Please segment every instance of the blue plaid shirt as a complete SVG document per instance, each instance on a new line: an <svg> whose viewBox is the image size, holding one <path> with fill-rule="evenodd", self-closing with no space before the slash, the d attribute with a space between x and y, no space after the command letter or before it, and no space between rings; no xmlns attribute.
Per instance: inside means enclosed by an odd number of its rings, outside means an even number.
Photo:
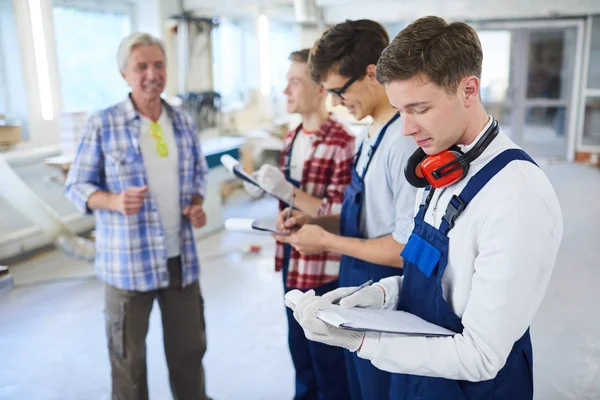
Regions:
<svg viewBox="0 0 600 400"><path fill-rule="evenodd" d="M86 201L95 191L103 191L117 194L132 186L143 186L147 184L147 176L139 147L140 127L141 120L128 96L125 101L91 116L84 130L83 137L70 168L66 183L65 194L82 213L91 214ZM127 216L115 211L93 210L96 220L96 250L95 269L99 278L120 289L136 291L149 291L167 287L169 283L165 237L155 201L148 191L148 197L137 215ZM208 170L194 123L190 117L163 102L163 106L173 123L174 133L178 151L180 180L180 209L191 203L193 194L204 196L206 174ZM180 237L183 287L192 283L199 278L199 265L191 222L188 218L182 216Z"/></svg>

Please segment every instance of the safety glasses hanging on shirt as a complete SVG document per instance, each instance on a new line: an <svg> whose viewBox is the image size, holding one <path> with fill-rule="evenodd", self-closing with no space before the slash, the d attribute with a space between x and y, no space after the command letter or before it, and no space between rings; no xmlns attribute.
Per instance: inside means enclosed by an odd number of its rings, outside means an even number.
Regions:
<svg viewBox="0 0 600 400"><path fill-rule="evenodd" d="M161 126L156 122L152 121L150 127L150 131L151 135L156 141L156 150L157 154L161 157L168 157L168 147L164 137L163 131Z"/></svg>
<svg viewBox="0 0 600 400"><path fill-rule="evenodd" d="M345 100L343 96L344 92L357 80L363 75L358 75L354 77L353 77L347 81L345 85L339 89L326 89L327 92L338 97L339 99L344 100Z"/></svg>

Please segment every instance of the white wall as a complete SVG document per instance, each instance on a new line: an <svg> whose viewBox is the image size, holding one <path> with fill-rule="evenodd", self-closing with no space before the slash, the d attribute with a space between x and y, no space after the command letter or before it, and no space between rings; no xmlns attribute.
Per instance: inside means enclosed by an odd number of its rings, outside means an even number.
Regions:
<svg viewBox="0 0 600 400"><path fill-rule="evenodd" d="M2 60L0 60L2 77L2 92L4 96L2 100L5 108L4 111L7 118L19 120L21 123L22 136L29 137L28 107L22 61L18 56L20 53L19 42L14 39L17 37L17 27L14 15L12 0L0 0L0 31Z"/></svg>

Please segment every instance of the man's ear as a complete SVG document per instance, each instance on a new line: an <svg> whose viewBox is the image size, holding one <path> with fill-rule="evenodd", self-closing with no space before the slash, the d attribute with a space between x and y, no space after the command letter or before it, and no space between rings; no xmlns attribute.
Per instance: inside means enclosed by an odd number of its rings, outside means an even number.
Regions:
<svg viewBox="0 0 600 400"><path fill-rule="evenodd" d="M328 93L325 88L321 85L319 85L318 92L319 96L324 97L326 97Z"/></svg>
<svg viewBox="0 0 600 400"><path fill-rule="evenodd" d="M478 77L474 76L469 76L464 79L459 86L459 96L463 97L464 104L468 107L480 102L479 96L480 86L480 81Z"/></svg>
<svg viewBox="0 0 600 400"><path fill-rule="evenodd" d="M370 80L376 81L376 65L372 64L371 64L367 66L366 75L366 77Z"/></svg>

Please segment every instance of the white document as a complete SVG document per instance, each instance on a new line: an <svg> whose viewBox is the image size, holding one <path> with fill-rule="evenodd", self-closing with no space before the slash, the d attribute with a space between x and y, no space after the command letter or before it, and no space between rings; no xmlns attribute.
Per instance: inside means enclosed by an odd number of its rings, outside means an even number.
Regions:
<svg viewBox="0 0 600 400"><path fill-rule="evenodd" d="M286 236L288 234L281 232L277 231L276 227L272 224L265 223L255 219L247 218L228 218L225 222L225 228L230 231L253 233L261 232L266 233L272 233L277 234L282 236Z"/></svg>
<svg viewBox="0 0 600 400"><path fill-rule="evenodd" d="M413 336L452 336L457 333L428 322L413 314L407 312L395 310L378 310L359 308L346 309L334 305L326 310L321 310L317 315L319 319L333 326L344 329L362 331L369 331L398 334Z"/></svg>
<svg viewBox="0 0 600 400"><path fill-rule="evenodd" d="M239 161L227 154L221 156L220 160L223 166L232 174L239 179L240 179L258 187L264 192L280 200L287 204L289 204L288 200L282 199L269 193L262 187L260 185L252 175L244 171L239 162Z"/></svg>
<svg viewBox="0 0 600 400"><path fill-rule="evenodd" d="M317 317L322 321L336 327L349 330L378 332L407 335L410 336L453 336L457 333L447 329L428 322L415 315L403 311L391 310L378 310L358 308L345 309L337 305L333 305L329 308L318 312ZM298 303L299 298L304 294L301 290L294 289L285 294L285 300L295 307Z"/></svg>

